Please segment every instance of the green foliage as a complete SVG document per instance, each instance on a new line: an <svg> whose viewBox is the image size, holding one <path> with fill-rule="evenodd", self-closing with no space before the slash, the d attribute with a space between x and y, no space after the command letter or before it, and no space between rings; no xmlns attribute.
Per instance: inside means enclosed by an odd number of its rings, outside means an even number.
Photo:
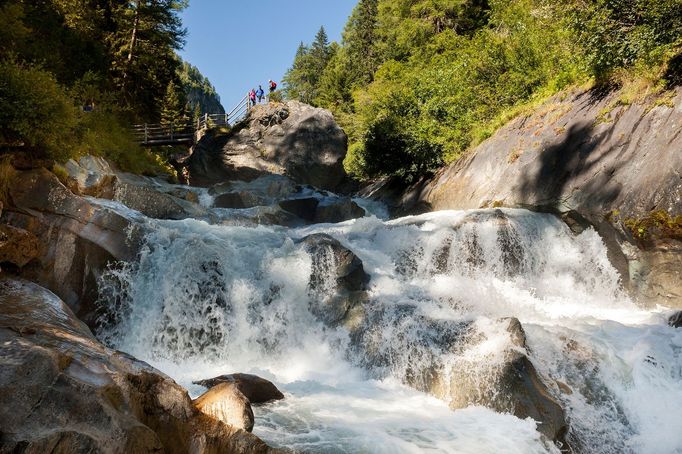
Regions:
<svg viewBox="0 0 682 454"><path fill-rule="evenodd" d="M21 148L58 159L68 159L73 149L74 133L78 119L76 110L67 94L50 73L37 67L22 65L10 60L0 61L0 103L3 107L0 111L0 146L12 149Z"/></svg>
<svg viewBox="0 0 682 454"><path fill-rule="evenodd" d="M87 153L105 156L125 170L148 173L165 169L156 155L142 149L133 143L129 130L131 123L160 121L163 109L164 122L184 113L186 91L198 90L213 100L218 98L208 81L191 65L183 66L175 51L183 45L184 33L179 14L187 5L187 0L47 0L36 2L9 0L0 3L0 100L0 152L26 151L33 155L61 161Z"/></svg>
<svg viewBox="0 0 682 454"><path fill-rule="evenodd" d="M275 91L269 94L269 102L273 102L278 103L283 101L283 95L281 91Z"/></svg>
<svg viewBox="0 0 682 454"><path fill-rule="evenodd" d="M186 62L182 62L178 75L181 86L187 101L187 111L196 113L197 109L200 115L204 113L215 114L221 114L225 112L215 88L207 78L194 66Z"/></svg>
<svg viewBox="0 0 682 454"><path fill-rule="evenodd" d="M679 240L682 240L682 215L678 215L673 217L663 210L657 210L651 212L645 217L637 219L628 219L624 221L625 226L630 230L634 238L641 243L646 244L657 238L663 239L667 238Z"/></svg>
<svg viewBox="0 0 682 454"><path fill-rule="evenodd" d="M178 88L172 80L167 87L166 93L161 105L161 115L160 113L161 124L166 125L170 125L182 120L185 116L185 107L184 94L179 87Z"/></svg>
<svg viewBox="0 0 682 454"><path fill-rule="evenodd" d="M345 164L347 170L362 178L383 175L417 176L456 159L515 116L540 104L543 100L568 86L593 80L625 86L622 103L637 102L682 81L682 4L676 0L360 0L343 32L343 40L328 62L317 85L312 86L315 104L331 109L348 134L351 143ZM308 48L302 46L297 57L299 64L309 54Z"/></svg>
<svg viewBox="0 0 682 454"><path fill-rule="evenodd" d="M323 27L321 27L316 36L314 41L310 47L301 42L297 51L292 67L288 70L283 79L284 89L285 96L289 99L295 99L310 104L314 104L319 92L321 77L330 60L333 56L338 46L330 46L327 35Z"/></svg>
<svg viewBox="0 0 682 454"><path fill-rule="evenodd" d="M571 3L569 9L572 28L576 33L588 60L594 75L601 80L607 79L615 68L631 66L639 62L651 67L659 65L664 54L673 47L679 48L682 43L682 3L678 0L597 0L592 2L576 1Z"/></svg>

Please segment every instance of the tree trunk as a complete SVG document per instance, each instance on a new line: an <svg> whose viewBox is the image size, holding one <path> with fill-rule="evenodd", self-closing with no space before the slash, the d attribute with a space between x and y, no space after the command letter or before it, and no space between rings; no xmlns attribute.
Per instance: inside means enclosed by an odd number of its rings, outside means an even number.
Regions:
<svg viewBox="0 0 682 454"><path fill-rule="evenodd" d="M128 55L124 66L123 77L122 89L125 95L126 91L126 88L129 71L133 61L135 48L137 42L138 36L138 32L140 20L140 4L141 0L135 0L135 10L130 42Z"/></svg>

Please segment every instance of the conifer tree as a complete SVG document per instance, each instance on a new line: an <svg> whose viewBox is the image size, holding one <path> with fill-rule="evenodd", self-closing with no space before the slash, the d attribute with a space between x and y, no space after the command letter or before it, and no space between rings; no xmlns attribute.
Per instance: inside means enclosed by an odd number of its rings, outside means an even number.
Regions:
<svg viewBox="0 0 682 454"><path fill-rule="evenodd" d="M167 86L166 93L161 106L161 123L165 125L177 124L184 118L184 111L182 99L180 91L172 79Z"/></svg>
<svg viewBox="0 0 682 454"><path fill-rule="evenodd" d="M343 33L343 44L347 50L347 64L354 86L363 86L371 82L380 62L376 46L377 38L378 4L378 0L361 0L355 8Z"/></svg>

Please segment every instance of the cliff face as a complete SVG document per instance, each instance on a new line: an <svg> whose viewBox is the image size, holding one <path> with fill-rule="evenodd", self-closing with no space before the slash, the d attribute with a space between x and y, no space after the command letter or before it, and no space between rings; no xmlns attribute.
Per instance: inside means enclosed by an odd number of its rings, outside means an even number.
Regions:
<svg viewBox="0 0 682 454"><path fill-rule="evenodd" d="M532 114L512 121L462 159L438 172L434 177L403 194L398 204L405 210L424 210L463 209L498 206L519 207L560 213L577 229L591 223L598 230L609 247L612 262L621 272L624 282L643 303L682 306L682 241L682 155L682 89L678 89L670 96L639 105L620 105L617 92L602 96L592 91L580 91L552 99Z"/></svg>

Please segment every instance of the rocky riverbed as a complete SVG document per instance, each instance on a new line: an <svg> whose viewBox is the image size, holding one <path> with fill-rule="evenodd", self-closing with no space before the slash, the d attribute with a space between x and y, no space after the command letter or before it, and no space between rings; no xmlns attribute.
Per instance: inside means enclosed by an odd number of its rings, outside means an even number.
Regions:
<svg viewBox="0 0 682 454"><path fill-rule="evenodd" d="M674 271L656 281L666 291L648 301L640 286L627 285L610 244L615 240L622 254L630 246L639 256L652 252L622 229L609 238L606 228L580 204L553 214L497 206L525 204L511 188L501 204L495 201L502 188L476 185L480 194L451 185L470 183L458 177L496 148L496 136L468 158L413 192L368 187L365 196L383 194L381 203L328 191L347 187L341 167L346 139L327 112L294 103L260 108L243 127L224 137L206 137L193 155L192 180L205 186L178 186L158 179L119 173L101 158L87 157L66 164L68 175L61 180L42 166L20 169L10 187L0 229L1 433L0 452L271 452L282 448L306 452L675 452L681 448L679 419L672 417L682 403L678 370L682 365L678 313L654 303L675 303ZM387 220L385 205L419 211L417 200L434 208L476 208L463 211L441 211ZM668 180L655 208L671 203L679 192ZM674 116L658 110L649 112L663 129ZM321 145L325 151L307 175L305 164ZM665 265L680 257L668 248ZM570 123L577 114L560 109ZM565 103L587 102L579 95ZM507 135L523 127L513 123ZM401 202L389 196L406 193Z"/></svg>

